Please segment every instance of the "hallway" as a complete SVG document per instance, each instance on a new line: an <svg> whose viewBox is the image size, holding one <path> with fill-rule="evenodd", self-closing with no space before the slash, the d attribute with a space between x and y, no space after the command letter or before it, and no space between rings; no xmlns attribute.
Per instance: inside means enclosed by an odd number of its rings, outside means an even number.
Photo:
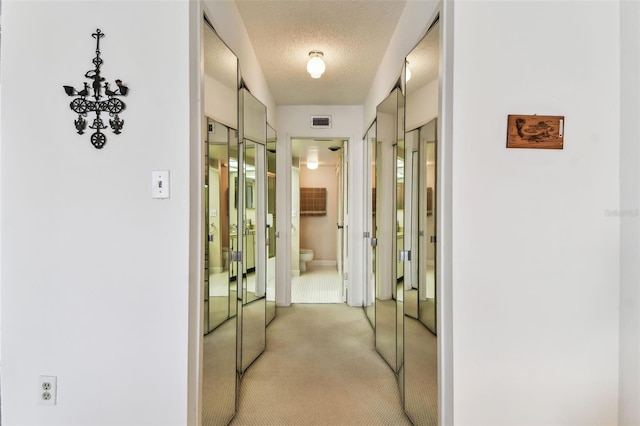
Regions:
<svg viewBox="0 0 640 426"><path fill-rule="evenodd" d="M250 367L242 380L238 411L231 425L301 425L305 424L328 425L410 425L401 407L397 383L393 373L375 350L373 332L362 309L340 304L307 304L278 309L277 317L267 330L267 349L254 365Z"/></svg>

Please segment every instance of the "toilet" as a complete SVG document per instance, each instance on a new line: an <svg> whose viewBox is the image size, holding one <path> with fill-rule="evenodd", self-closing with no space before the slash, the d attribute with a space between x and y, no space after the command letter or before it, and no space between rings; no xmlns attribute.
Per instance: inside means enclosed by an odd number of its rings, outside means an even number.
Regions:
<svg viewBox="0 0 640 426"><path fill-rule="evenodd" d="M314 254L314 250L310 249L302 249L301 247L299 254L300 267L300 271L302 272L306 271L306 263L311 261L312 259L313 261Z"/></svg>

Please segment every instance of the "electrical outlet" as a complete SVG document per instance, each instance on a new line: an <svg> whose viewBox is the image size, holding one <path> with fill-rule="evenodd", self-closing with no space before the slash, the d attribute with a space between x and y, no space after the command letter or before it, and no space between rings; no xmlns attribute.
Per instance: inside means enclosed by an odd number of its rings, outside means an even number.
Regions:
<svg viewBox="0 0 640 426"><path fill-rule="evenodd" d="M40 376L39 381L39 396L40 404L45 405L56 405L57 399L57 376Z"/></svg>

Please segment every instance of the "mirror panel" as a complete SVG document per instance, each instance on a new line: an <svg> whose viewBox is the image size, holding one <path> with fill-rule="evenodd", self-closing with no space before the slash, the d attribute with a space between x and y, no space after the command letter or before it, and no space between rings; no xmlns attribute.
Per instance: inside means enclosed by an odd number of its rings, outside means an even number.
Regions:
<svg viewBox="0 0 640 426"><path fill-rule="evenodd" d="M268 325L276 316L276 187L276 146L277 138L275 130L271 126L267 126L267 143L266 147L267 167L267 213L266 226L268 251L267 260L267 289L266 294L267 314L266 321Z"/></svg>
<svg viewBox="0 0 640 426"><path fill-rule="evenodd" d="M405 218L405 234L408 238L408 246L414 257L418 252L418 239L413 237L413 230L418 229L419 208L418 197L418 177L420 168L418 166L418 146L419 130L415 129L406 133L405 138L405 151L407 156L407 160L405 168L405 190L408 196L405 202L405 210L407 214ZM415 258L405 266L405 272L407 277L404 288L404 315L418 319L418 262Z"/></svg>
<svg viewBox="0 0 640 426"><path fill-rule="evenodd" d="M365 263L367 266L367 271L365 289L364 305L366 314L372 326L375 330L375 319L376 261L375 254L376 250L376 246L375 214L376 210L375 183L376 170L375 166L376 156L376 123L375 120L368 130L365 136L365 162L368 166L365 173L366 195L367 227L366 228L369 236L365 238Z"/></svg>
<svg viewBox="0 0 640 426"><path fill-rule="evenodd" d="M261 103L246 89L240 90L241 109L241 141L237 204L239 212L238 242L243 254L238 276L238 282L242 292L241 362L239 366L241 374L264 351L266 342L266 297L267 263L266 227L267 209L266 130L266 107Z"/></svg>
<svg viewBox="0 0 640 426"><path fill-rule="evenodd" d="M404 400L404 333L403 329L404 319L404 284L408 281L405 276L405 267L408 257L403 256L403 254L409 255L405 246L408 240L404 233L405 227L405 222L404 218L405 206L409 197L405 197L405 146L404 123L404 97L402 92L398 90L397 95L398 122L396 128L397 133L396 138L397 142L395 150L395 184L396 194L395 198L396 240L396 258L397 262L396 271L396 305L397 361L398 381L401 399Z"/></svg>
<svg viewBox="0 0 640 426"><path fill-rule="evenodd" d="M238 300L241 299L241 293L238 293L238 261L232 261L232 254L240 251L238 236L238 209L237 205L238 193L239 148L238 132L236 132L230 136L229 143L229 168L228 189L225 197L227 201L227 219L229 223L228 228L229 237L228 246L229 253L228 258L228 265L230 280L230 309L231 315L237 314L238 310Z"/></svg>
<svg viewBox="0 0 640 426"><path fill-rule="evenodd" d="M411 177L411 206L405 204L406 209L411 212L410 218L406 218L410 228L405 230L411 237L410 247L412 251L411 272L411 283L404 286L405 300L404 329L405 333L405 410L414 425L438 425L438 393L437 324L436 320L437 308L435 240L436 232L437 211L435 203L437 188L436 176L437 154L437 117L439 109L440 63L440 25L436 22L424 37L406 58L406 65L411 71L411 77L406 83L406 122L408 131L405 138L407 152L411 152L411 171L405 174L406 180Z"/></svg>
<svg viewBox="0 0 640 426"><path fill-rule="evenodd" d="M235 136L238 123L237 94L238 60L205 21L203 25L204 101L204 114L202 136L205 143L203 168L204 240L203 340L202 385L202 424L207 425L227 424L236 412L236 346L237 328L235 312L235 293L232 292L228 264L229 238L229 207L228 203L229 183L229 151L230 139Z"/></svg>
<svg viewBox="0 0 640 426"><path fill-rule="evenodd" d="M212 119L208 118L207 122L208 130L205 176L206 195L204 201L207 214L205 217L207 233L207 244L205 248L206 267L209 273L204 277L208 282L208 291L205 295L205 301L208 297L209 310L208 319L208 331L211 331L230 317L230 284L228 266L228 248L229 236L228 217L224 213L228 209L226 196L228 189L229 170L228 166L229 136L231 129Z"/></svg>
<svg viewBox="0 0 640 426"><path fill-rule="evenodd" d="M436 313L437 309L435 261L435 244L432 240L436 234L436 207L435 203L437 187L436 183L437 119L433 120L420 128L420 140L419 151L421 160L420 177L421 187L427 189L419 191L420 204L424 213L419 215L419 229L424 236L420 240L419 253L424 254L423 261L418 267L419 287L418 303L419 313L418 318L433 334L437 334L437 322Z"/></svg>
<svg viewBox="0 0 640 426"><path fill-rule="evenodd" d="M398 325L398 282L397 243L399 228L397 218L397 180L396 176L399 128L403 125L400 116L403 96L400 89L394 89L388 97L378 105L376 117L376 182L375 186L376 210L376 260L389 260L387 261L376 261L376 274L375 326L376 348L396 374L401 364L398 355L398 334L402 332Z"/></svg>

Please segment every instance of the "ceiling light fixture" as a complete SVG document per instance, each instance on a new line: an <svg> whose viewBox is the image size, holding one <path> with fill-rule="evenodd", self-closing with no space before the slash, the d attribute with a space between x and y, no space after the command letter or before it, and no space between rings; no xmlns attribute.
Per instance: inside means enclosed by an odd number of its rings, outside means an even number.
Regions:
<svg viewBox="0 0 640 426"><path fill-rule="evenodd" d="M307 154L306 165L308 169L313 170L317 169L319 164L318 157L318 153L317 149L308 149Z"/></svg>
<svg viewBox="0 0 640 426"><path fill-rule="evenodd" d="M325 64L322 59L324 53L320 51L310 51L309 54L310 58L307 64L307 70L311 76L311 77L316 79L321 77L325 70L326 69Z"/></svg>

